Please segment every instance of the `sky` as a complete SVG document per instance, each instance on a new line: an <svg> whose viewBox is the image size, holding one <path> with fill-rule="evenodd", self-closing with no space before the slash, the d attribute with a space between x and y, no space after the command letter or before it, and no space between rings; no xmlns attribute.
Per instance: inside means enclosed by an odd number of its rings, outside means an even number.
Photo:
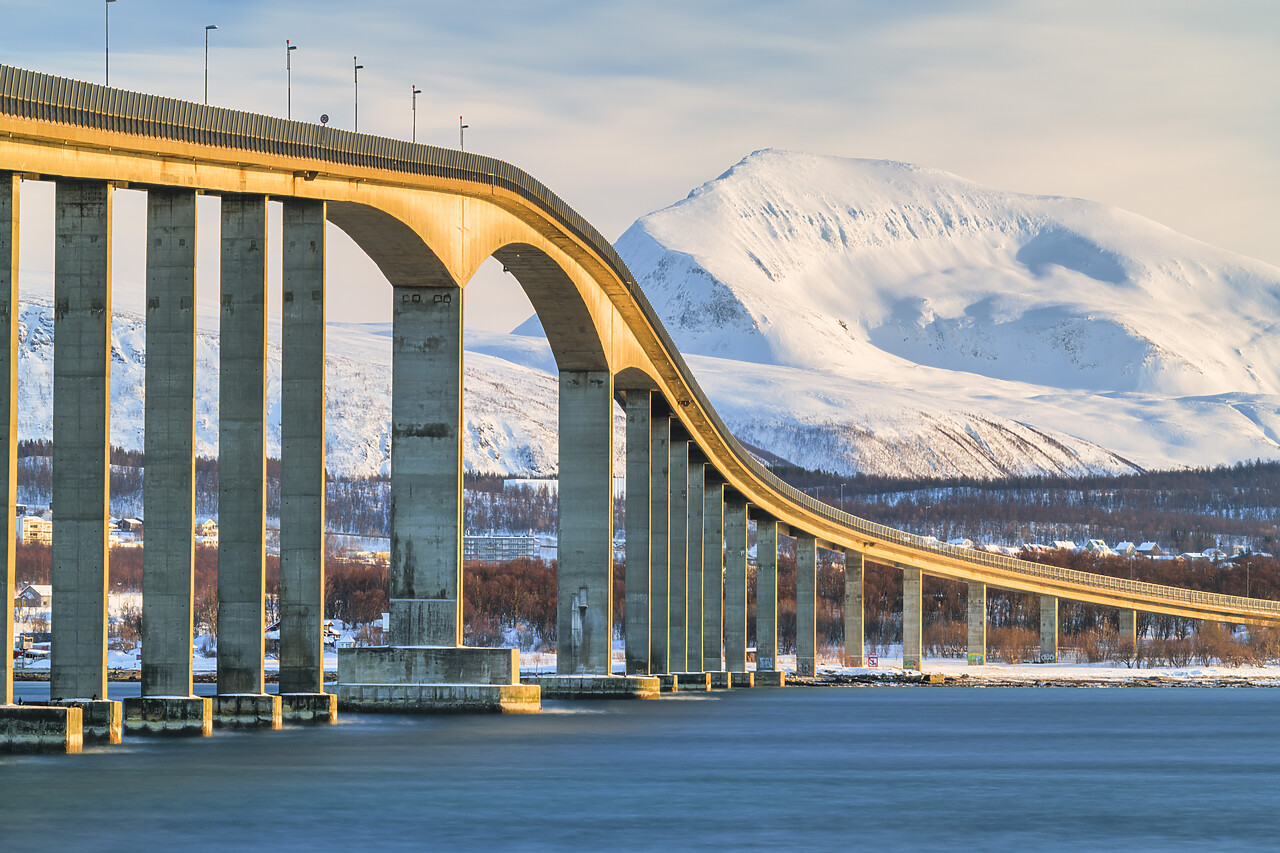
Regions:
<svg viewBox="0 0 1280 853"><path fill-rule="evenodd" d="M458 146L458 115L467 122L466 149L511 161L549 186L612 240L645 213L674 203L754 150L772 147L840 156L901 160L942 169L1000 189L1087 198L1129 209L1198 239L1280 265L1275 210L1280 193L1280 4L1270 0L786 0L649 0L645 2L364 0L358 3L323 0L119 0L109 6L111 85L197 101L203 98L205 25L219 26L209 33L209 101L213 105L283 116L286 110L285 40L293 41L292 117L350 129L354 110L353 57L358 55L360 131L408 139L412 131L411 87L417 84L417 139L442 146ZM102 83L107 5L103 0L0 0L0 63ZM391 300L369 300L364 285L383 281L375 266L338 232L330 240L330 317L358 323L388 320ZM117 192L115 289L117 306L140 311L143 274L142 195ZM532 312L516 285L491 260L467 289L467 325L507 332ZM48 185L23 184L22 286L47 289L52 265L52 193ZM202 305L216 305L216 245L202 242L199 281ZM203 234L216 233L216 199L201 204Z"/></svg>

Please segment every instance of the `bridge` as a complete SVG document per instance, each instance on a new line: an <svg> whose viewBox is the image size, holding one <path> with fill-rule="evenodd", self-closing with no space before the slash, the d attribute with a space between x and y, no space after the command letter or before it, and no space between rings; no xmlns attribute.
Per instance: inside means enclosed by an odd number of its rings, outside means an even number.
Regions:
<svg viewBox="0 0 1280 853"><path fill-rule="evenodd" d="M1040 595L1042 658L1056 657L1059 598L1118 608L1123 632L1134 640L1137 611L1252 624L1280 624L1280 602L1200 592L1061 569L942 544L850 515L787 486L749 454L724 425L618 254L591 225L530 175L493 158L121 90L0 66L0 336L0 424L8 448L0 472L8 506L0 530L7 546L2 592L13 600L16 456L19 193L23 180L55 181L53 633L49 706L12 706L12 660L5 654L0 745L19 749L43 739L64 748L83 737L118 741L121 730L208 734L212 724L279 726L282 718L333 720L338 709L537 711L543 696L652 696L661 677L684 688L783 683L777 660L777 556L780 535L797 539L797 674L815 673L818 549L844 553L846 662L862 663L862 579L866 559L903 572L904 668L922 667L922 575L969 583L969 661L985 662L987 587ZM556 676L521 683L518 650L464 647L461 612L463 302L467 281L492 256L520 282L545 330L559 371L558 663ZM324 488L325 222L349 234L387 276L393 310L390 642L385 648L342 650L336 696L325 693L322 666ZM141 699L107 702L106 623L112 192L118 186L147 192L144 621ZM191 689L196 195L220 196L218 695L201 699ZM267 200L283 202L280 695L266 693L264 667ZM626 411L626 675L612 673L613 408L617 400ZM757 668L747 671L747 522L757 524ZM12 606L4 606L4 635L12 636Z"/></svg>

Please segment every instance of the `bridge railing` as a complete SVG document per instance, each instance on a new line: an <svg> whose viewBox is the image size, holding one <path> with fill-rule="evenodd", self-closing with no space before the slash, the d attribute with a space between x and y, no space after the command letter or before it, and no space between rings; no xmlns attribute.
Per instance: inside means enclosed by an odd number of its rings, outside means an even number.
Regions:
<svg viewBox="0 0 1280 853"><path fill-rule="evenodd" d="M540 182L516 167L491 157L141 93L0 65L0 114L121 133L342 165L458 180L503 188L529 201L592 248L626 286L697 401L741 466L788 501L827 521L880 540L905 546L925 556L937 555L1016 574L1113 591L1151 600L1211 607L1218 610L1280 617L1280 602L1190 590L1043 565L988 552L952 546L857 517L811 497L778 478L741 445L713 407L632 274L611 244L584 218Z"/></svg>

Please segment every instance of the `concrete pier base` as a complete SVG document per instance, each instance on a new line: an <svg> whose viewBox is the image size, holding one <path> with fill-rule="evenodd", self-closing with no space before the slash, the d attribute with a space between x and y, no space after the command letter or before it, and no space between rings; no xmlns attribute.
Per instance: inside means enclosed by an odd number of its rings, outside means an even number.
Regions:
<svg viewBox="0 0 1280 853"><path fill-rule="evenodd" d="M785 686L786 678L784 671L762 670L758 670L754 672L754 687L780 687Z"/></svg>
<svg viewBox="0 0 1280 853"><path fill-rule="evenodd" d="M50 705L71 708L77 708L81 711L83 743L118 744L122 742L122 703L118 701L66 699L52 701Z"/></svg>
<svg viewBox="0 0 1280 853"><path fill-rule="evenodd" d="M339 650L337 702L342 709L383 712L434 713L537 713L540 709L540 692L537 684L521 684L519 680L519 651L514 649L458 647L415 646L411 647L376 647Z"/></svg>
<svg viewBox="0 0 1280 853"><path fill-rule="evenodd" d="M559 675L530 676L523 679L523 684L539 686L543 699L558 700L601 699L658 699L660 692L659 679L655 676Z"/></svg>
<svg viewBox="0 0 1280 853"><path fill-rule="evenodd" d="M29 753L80 753L83 745L82 712L79 707L63 706L5 705L0 707L0 754Z"/></svg>
<svg viewBox="0 0 1280 853"><path fill-rule="evenodd" d="M678 687L681 692L705 692L711 689L711 685L709 674L702 672L680 672L674 674Z"/></svg>
<svg viewBox="0 0 1280 853"><path fill-rule="evenodd" d="M282 725L281 701L279 695L250 693L244 694L219 694L212 698L214 725L219 728L262 728L279 729Z"/></svg>
<svg viewBox="0 0 1280 853"><path fill-rule="evenodd" d="M541 711L540 688L536 685L514 684L346 684L339 685L338 699L340 708L349 711L392 713L537 713Z"/></svg>
<svg viewBox="0 0 1280 853"><path fill-rule="evenodd" d="M711 689L729 689L734 686L733 679L733 673L726 671L710 671L706 673L708 677Z"/></svg>
<svg viewBox="0 0 1280 853"><path fill-rule="evenodd" d="M755 686L755 672L731 672L731 686L735 688L751 688Z"/></svg>
<svg viewBox="0 0 1280 853"><path fill-rule="evenodd" d="M333 723L337 722L338 698L336 694L322 693L280 693L282 723Z"/></svg>
<svg viewBox="0 0 1280 853"><path fill-rule="evenodd" d="M671 673L660 673L653 676L659 680L660 692L665 693L669 693L678 692L678 682L675 674Z"/></svg>
<svg viewBox="0 0 1280 853"><path fill-rule="evenodd" d="M125 733L132 735L208 736L212 735L213 700L207 697L185 696L154 696L150 697L131 697L123 700L123 728Z"/></svg>

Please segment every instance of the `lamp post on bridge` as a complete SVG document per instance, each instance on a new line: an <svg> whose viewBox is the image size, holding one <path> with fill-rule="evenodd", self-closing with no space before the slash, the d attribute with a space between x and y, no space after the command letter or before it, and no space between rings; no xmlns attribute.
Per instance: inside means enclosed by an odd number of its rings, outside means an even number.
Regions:
<svg viewBox="0 0 1280 853"><path fill-rule="evenodd" d="M109 9L110 5L118 0L105 0L104 9L104 44L105 48L104 53L104 84L109 86Z"/></svg>
<svg viewBox="0 0 1280 853"><path fill-rule="evenodd" d="M465 152L464 136L465 130L469 128L469 125L463 124L463 116L459 115L460 141L460 150Z"/></svg>
<svg viewBox="0 0 1280 853"><path fill-rule="evenodd" d="M208 105L208 67L209 45L209 31L218 29L218 25L207 25L205 28L205 56L204 79L204 104Z"/></svg>
<svg viewBox="0 0 1280 853"><path fill-rule="evenodd" d="M416 143L416 96L422 92L418 89L415 84L411 84L412 94L412 114L413 118L412 129L412 135L411 140Z"/></svg>
<svg viewBox="0 0 1280 853"><path fill-rule="evenodd" d="M287 82L287 118L291 120L291 55L293 51L297 49L297 46L291 44L290 40L286 40L286 60Z"/></svg>
<svg viewBox="0 0 1280 853"><path fill-rule="evenodd" d="M358 56L353 56L354 92L354 123L353 130L358 132L358 71L365 67L362 65L358 64Z"/></svg>

